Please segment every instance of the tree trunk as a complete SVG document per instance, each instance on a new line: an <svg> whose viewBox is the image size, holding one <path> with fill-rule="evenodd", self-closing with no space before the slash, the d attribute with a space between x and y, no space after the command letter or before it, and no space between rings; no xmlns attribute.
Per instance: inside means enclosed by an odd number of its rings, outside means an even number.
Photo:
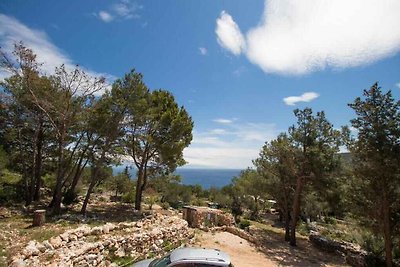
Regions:
<svg viewBox="0 0 400 267"><path fill-rule="evenodd" d="M137 182L136 188L135 203L135 209L139 211L141 211L142 193L142 187L144 183L144 174L143 169L142 167L138 169Z"/></svg>
<svg viewBox="0 0 400 267"><path fill-rule="evenodd" d="M296 246L296 228L299 215L300 211L300 206L302 190L304 183L303 177L298 177L297 180L295 193L293 202L292 219L291 217L292 221L290 232L290 245L292 246Z"/></svg>
<svg viewBox="0 0 400 267"><path fill-rule="evenodd" d="M387 199L386 194L384 194L383 209L383 227L385 246L386 266L388 267L392 267L393 263L393 259L392 250L393 246L392 241L392 236L390 214L390 206Z"/></svg>
<svg viewBox="0 0 400 267"><path fill-rule="evenodd" d="M287 207L286 209L284 218L285 220L285 241L290 241L290 211Z"/></svg>
<svg viewBox="0 0 400 267"><path fill-rule="evenodd" d="M62 189L62 184L64 171L63 170L64 150L63 146L64 142L64 136L62 132L62 136L59 138L58 149L59 157L58 157L56 185L54 191L53 198L51 203L52 207L52 214L60 214L61 212Z"/></svg>
<svg viewBox="0 0 400 267"><path fill-rule="evenodd" d="M40 200L40 189L42 185L41 177L42 171L42 157L44 133L43 132L43 121L44 120L40 119L39 126L39 131L38 135L36 151L37 153L35 169L35 190L33 198L36 201Z"/></svg>
<svg viewBox="0 0 400 267"><path fill-rule="evenodd" d="M89 199L90 199L90 196L96 184L96 179L98 167L94 167L94 168L91 175L91 182L87 191L86 197L85 198L80 212L82 213L80 214L86 215L86 211Z"/></svg>
<svg viewBox="0 0 400 267"><path fill-rule="evenodd" d="M67 190L70 192L75 192L76 187L80 179L82 172L86 166L87 164L87 160L82 167L83 156L83 154L79 160L75 174L73 178L73 180L69 189Z"/></svg>

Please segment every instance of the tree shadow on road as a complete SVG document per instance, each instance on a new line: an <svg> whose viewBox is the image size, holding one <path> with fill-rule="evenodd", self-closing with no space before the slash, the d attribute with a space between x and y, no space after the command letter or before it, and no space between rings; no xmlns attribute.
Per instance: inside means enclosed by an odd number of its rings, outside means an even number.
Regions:
<svg viewBox="0 0 400 267"><path fill-rule="evenodd" d="M295 247L290 246L288 242L284 241L284 234L266 230L264 229L255 229L254 234L260 239L262 246L260 249L266 256L283 266L347 266L342 256L336 254L322 251L312 245L306 238L302 237L297 239L297 246Z"/></svg>

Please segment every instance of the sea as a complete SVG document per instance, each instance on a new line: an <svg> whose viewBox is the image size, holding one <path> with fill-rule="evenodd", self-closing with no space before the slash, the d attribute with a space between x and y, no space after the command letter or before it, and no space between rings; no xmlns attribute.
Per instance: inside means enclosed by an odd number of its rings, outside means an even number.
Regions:
<svg viewBox="0 0 400 267"><path fill-rule="evenodd" d="M185 168L178 168L174 173L181 176L181 183L187 185L201 185L204 189L208 189L212 187L221 188L226 185L230 184L233 177L240 175L241 169L207 169ZM121 165L113 168L114 174L118 173L124 170L125 166ZM132 177L136 177L136 169L130 169L129 171Z"/></svg>

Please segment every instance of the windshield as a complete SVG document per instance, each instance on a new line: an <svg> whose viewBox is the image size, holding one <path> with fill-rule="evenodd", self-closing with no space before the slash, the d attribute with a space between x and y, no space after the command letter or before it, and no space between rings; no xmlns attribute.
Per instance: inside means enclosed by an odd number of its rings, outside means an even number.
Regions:
<svg viewBox="0 0 400 267"><path fill-rule="evenodd" d="M155 260L149 265L152 267L165 267L169 264L171 263L170 258L170 256L168 255L160 259Z"/></svg>

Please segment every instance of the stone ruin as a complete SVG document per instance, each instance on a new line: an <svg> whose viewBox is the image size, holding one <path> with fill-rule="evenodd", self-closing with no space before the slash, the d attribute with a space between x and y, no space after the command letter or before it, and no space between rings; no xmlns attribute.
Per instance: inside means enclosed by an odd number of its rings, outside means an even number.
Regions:
<svg viewBox="0 0 400 267"><path fill-rule="evenodd" d="M102 226L90 227L87 225L83 225L75 229L69 230L61 234L43 242L31 241L28 244L20 253L12 257L9 266L118 266L110 261L110 256L113 258L129 257L137 260L144 258L161 256L167 251L180 246L186 243L191 244L194 240L194 231L188 228L187 222L175 216L172 217L159 214L154 214L151 218L147 218L136 222L124 222L116 224L108 223Z"/></svg>
<svg viewBox="0 0 400 267"><path fill-rule="evenodd" d="M220 210L206 207L190 206L184 206L183 209L183 219L187 221L189 226L195 228L201 228L217 226L232 226L235 222L233 216Z"/></svg>

